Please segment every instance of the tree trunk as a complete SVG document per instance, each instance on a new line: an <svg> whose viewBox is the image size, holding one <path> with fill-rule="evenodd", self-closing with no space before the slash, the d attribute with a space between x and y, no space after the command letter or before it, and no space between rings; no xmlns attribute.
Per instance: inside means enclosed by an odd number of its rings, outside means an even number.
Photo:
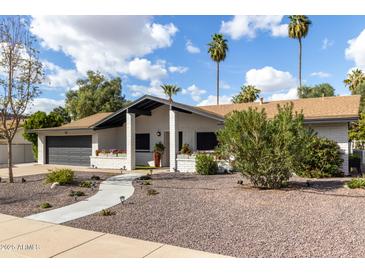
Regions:
<svg viewBox="0 0 365 274"><path fill-rule="evenodd" d="M9 178L9 182L12 183L14 182L12 166L12 141L9 141L8 139L8 168Z"/></svg>
<svg viewBox="0 0 365 274"><path fill-rule="evenodd" d="M298 72L299 76L299 88L303 87L302 86L302 70L301 72L302 64L302 43L301 38L297 39L299 40L299 74Z"/></svg>
<svg viewBox="0 0 365 274"><path fill-rule="evenodd" d="M217 80L216 84L217 96L217 105L219 105L219 62L217 62Z"/></svg>

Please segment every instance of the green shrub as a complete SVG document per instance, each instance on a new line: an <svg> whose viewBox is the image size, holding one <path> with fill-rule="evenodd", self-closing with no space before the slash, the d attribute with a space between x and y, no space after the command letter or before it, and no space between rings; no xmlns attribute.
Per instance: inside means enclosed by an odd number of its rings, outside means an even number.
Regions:
<svg viewBox="0 0 365 274"><path fill-rule="evenodd" d="M40 208L45 209L50 208L53 206L49 203L47 202L43 202L45 203L40 204Z"/></svg>
<svg viewBox="0 0 365 274"><path fill-rule="evenodd" d="M157 190L153 189L148 189L147 194L147 195L152 196L159 194L159 192Z"/></svg>
<svg viewBox="0 0 365 274"><path fill-rule="evenodd" d="M74 172L70 169L64 168L66 169L62 169L54 170L50 173L47 175L46 182L48 183L52 183L57 182L61 185L67 184L72 182L74 178Z"/></svg>
<svg viewBox="0 0 365 274"><path fill-rule="evenodd" d="M111 216L116 214L116 212L112 211L109 209L103 209L102 211L101 209L100 215L103 216Z"/></svg>
<svg viewBox="0 0 365 274"><path fill-rule="evenodd" d="M278 114L272 119L268 119L265 110L260 111L250 108L244 111L232 111L225 120L224 127L217 134L219 144L217 150L221 157L232 160L230 156L234 158L232 162L234 169L238 171L252 182L254 186L266 188L280 188L287 183L297 162L301 161L305 154L305 143L308 136L308 131L303 126L303 115L300 113L293 114L293 106L288 104L282 107L278 106Z"/></svg>
<svg viewBox="0 0 365 274"><path fill-rule="evenodd" d="M152 185L151 180L145 180L143 181L142 181L141 185L146 185L144 186Z"/></svg>
<svg viewBox="0 0 365 274"><path fill-rule="evenodd" d="M300 176L312 178L319 178L328 177L343 176L341 169L343 161L341 157L341 153L340 148L337 143L331 140L314 135L309 138L308 144L307 142L306 147L307 152L304 158L297 167L296 173Z"/></svg>
<svg viewBox="0 0 365 274"><path fill-rule="evenodd" d="M180 151L181 154L191 155L192 153L191 149L190 148L189 144L183 144Z"/></svg>
<svg viewBox="0 0 365 274"><path fill-rule="evenodd" d="M75 197L85 196L85 193L81 191L75 191L71 190L69 196L73 197L77 196Z"/></svg>
<svg viewBox="0 0 365 274"><path fill-rule="evenodd" d="M195 162L196 172L201 175L212 175L216 174L218 170L218 166L216 161L215 161L213 156L208 154L200 153L196 155Z"/></svg>
<svg viewBox="0 0 365 274"><path fill-rule="evenodd" d="M352 189L357 188L365 188L365 178L354 178L349 182L348 181L347 186Z"/></svg>
<svg viewBox="0 0 365 274"><path fill-rule="evenodd" d="M91 188L92 186L92 182L90 181L84 181L80 183L79 186L82 187L87 188Z"/></svg>

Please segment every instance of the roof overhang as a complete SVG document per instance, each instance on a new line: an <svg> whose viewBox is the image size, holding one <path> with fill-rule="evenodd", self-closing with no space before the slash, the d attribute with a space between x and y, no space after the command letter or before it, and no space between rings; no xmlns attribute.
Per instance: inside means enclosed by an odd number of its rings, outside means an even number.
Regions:
<svg viewBox="0 0 365 274"><path fill-rule="evenodd" d="M193 113L202 116L216 120L220 122L224 122L224 117L199 109L195 107L179 103L173 102L170 103L169 101L164 99L148 95L145 95L132 103L127 107L120 110L100 121L93 126L95 130L114 127L122 126L126 121L126 113L133 113L137 116L144 115L151 116L152 110L164 105L171 106L172 110L184 113L193 114Z"/></svg>
<svg viewBox="0 0 365 274"><path fill-rule="evenodd" d="M321 124L325 123L328 124L341 123L345 123L357 121L360 118L357 116L355 117L344 117L326 118L307 119L304 119L304 124Z"/></svg>

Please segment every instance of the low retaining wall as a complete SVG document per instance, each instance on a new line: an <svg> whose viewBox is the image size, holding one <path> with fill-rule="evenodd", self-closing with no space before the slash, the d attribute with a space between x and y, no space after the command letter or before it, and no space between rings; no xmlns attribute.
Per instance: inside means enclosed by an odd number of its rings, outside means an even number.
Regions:
<svg viewBox="0 0 365 274"><path fill-rule="evenodd" d="M115 169L125 169L127 165L127 157L123 157L103 156L90 156L90 163L91 167L96 168Z"/></svg>
<svg viewBox="0 0 365 274"><path fill-rule="evenodd" d="M195 156L188 156L182 155L184 156L179 155L176 160L177 164L177 171L182 172L188 172L192 173L196 172L195 163ZM224 173L232 169L228 162L223 160L219 160L218 162L217 160L218 168L218 173Z"/></svg>

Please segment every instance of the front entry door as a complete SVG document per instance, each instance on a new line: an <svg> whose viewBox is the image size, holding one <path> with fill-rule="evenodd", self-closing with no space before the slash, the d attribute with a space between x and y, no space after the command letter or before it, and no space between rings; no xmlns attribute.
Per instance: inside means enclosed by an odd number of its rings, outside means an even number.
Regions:
<svg viewBox="0 0 365 274"><path fill-rule="evenodd" d="M164 132L163 145L164 143L165 149L162 158L162 166L167 167L170 165L169 156L170 144L169 146L170 141L169 136L169 132L167 131L168 132Z"/></svg>

